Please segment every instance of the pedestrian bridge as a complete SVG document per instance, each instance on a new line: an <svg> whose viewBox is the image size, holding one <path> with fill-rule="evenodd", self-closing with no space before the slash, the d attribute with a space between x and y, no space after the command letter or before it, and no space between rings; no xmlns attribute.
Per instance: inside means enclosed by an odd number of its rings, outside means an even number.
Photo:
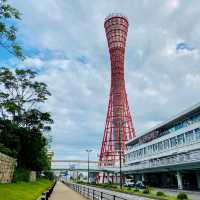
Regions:
<svg viewBox="0 0 200 200"><path fill-rule="evenodd" d="M82 160L52 160L51 166L51 170L56 171L88 171L88 161ZM92 172L110 172L115 173L119 172L119 168L107 167L99 167L98 165L98 161L89 161L89 171Z"/></svg>

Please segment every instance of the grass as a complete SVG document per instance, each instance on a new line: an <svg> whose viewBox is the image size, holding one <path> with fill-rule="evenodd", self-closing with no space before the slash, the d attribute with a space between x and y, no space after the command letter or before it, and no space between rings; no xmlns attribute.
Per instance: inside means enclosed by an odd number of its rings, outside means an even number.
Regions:
<svg viewBox="0 0 200 200"><path fill-rule="evenodd" d="M131 194L140 196L147 197L154 199L163 200L176 200L178 199L174 196L172 196L165 194L165 196L157 196L157 192L151 189L150 188L150 192L149 194L145 194L144 195L143 190L140 190L136 192L135 193L134 189L130 189L132 190L125 188L124 188L122 192L128 193Z"/></svg>
<svg viewBox="0 0 200 200"><path fill-rule="evenodd" d="M0 200L36 200L52 183L53 182L45 179L41 179L34 182L20 182L8 184L0 184Z"/></svg>

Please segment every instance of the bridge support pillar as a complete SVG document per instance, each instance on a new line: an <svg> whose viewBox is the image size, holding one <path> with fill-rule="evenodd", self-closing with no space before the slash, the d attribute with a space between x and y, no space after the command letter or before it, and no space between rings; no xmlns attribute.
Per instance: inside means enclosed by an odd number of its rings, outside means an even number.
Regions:
<svg viewBox="0 0 200 200"><path fill-rule="evenodd" d="M177 176L178 188L179 189L183 190L181 189L183 189L182 176L181 172L179 171L177 171L176 178Z"/></svg>
<svg viewBox="0 0 200 200"><path fill-rule="evenodd" d="M200 189L200 172L197 172L196 176L197 174L197 187L199 191Z"/></svg>
<svg viewBox="0 0 200 200"><path fill-rule="evenodd" d="M145 180L144 174L142 174L141 177L141 181L144 182Z"/></svg>

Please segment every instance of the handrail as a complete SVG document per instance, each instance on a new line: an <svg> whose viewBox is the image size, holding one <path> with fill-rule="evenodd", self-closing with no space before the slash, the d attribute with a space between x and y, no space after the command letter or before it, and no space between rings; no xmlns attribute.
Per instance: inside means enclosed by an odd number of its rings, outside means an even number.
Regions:
<svg viewBox="0 0 200 200"><path fill-rule="evenodd" d="M99 190L98 189L94 189L90 187L82 185L66 182L62 182L70 188L84 196L88 198L88 199L97 200L128 200L124 198L119 196L110 194Z"/></svg>
<svg viewBox="0 0 200 200"><path fill-rule="evenodd" d="M56 182L55 180L49 189L48 187L48 190L42 193L42 194L41 198L40 196L38 200L48 200L50 198L50 194L51 195L56 184Z"/></svg>

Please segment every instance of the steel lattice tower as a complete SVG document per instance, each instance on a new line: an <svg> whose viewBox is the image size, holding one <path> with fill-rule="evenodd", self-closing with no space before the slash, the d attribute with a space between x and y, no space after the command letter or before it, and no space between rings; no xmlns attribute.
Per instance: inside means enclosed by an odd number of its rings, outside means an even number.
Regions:
<svg viewBox="0 0 200 200"><path fill-rule="evenodd" d="M129 23L127 18L119 14L114 14L109 16L105 19L104 26L108 43L109 51L110 55L111 69L111 85L109 101L106 122L100 155L99 160L99 166L118 166L120 158L123 163L124 160L124 151L126 147L125 142L135 137L135 132L133 126L128 104L127 96L125 88L124 71L124 61L125 47L128 28Z"/></svg>

